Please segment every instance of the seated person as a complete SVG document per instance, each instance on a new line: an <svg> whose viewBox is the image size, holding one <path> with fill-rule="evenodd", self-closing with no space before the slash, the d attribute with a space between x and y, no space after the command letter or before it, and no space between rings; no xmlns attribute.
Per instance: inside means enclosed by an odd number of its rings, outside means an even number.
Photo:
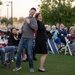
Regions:
<svg viewBox="0 0 75 75"><path fill-rule="evenodd" d="M21 35L16 28L11 28L10 34L8 40L8 45L11 46L15 46L15 52L14 50L15 54L15 57L14 57L16 61L16 57L17 49L21 36Z"/></svg>
<svg viewBox="0 0 75 75"><path fill-rule="evenodd" d="M61 41L65 46L66 44L65 37L67 37L67 30L65 28L64 24L61 23L60 26L59 30L58 28L59 36L59 37Z"/></svg>
<svg viewBox="0 0 75 75"><path fill-rule="evenodd" d="M52 28L53 29L49 32L53 33L54 31L53 37L52 35L52 40L53 38L56 44L57 44L58 50L60 50L61 46L61 42L59 37L58 36L59 32L58 34L58 30L57 30L55 25L53 25Z"/></svg>
<svg viewBox="0 0 75 75"><path fill-rule="evenodd" d="M47 39L52 39L52 37L54 33L55 32L51 33L50 31L51 29L49 25L45 25L46 31L46 35Z"/></svg>
<svg viewBox="0 0 75 75"><path fill-rule="evenodd" d="M19 35L16 29L17 28L13 28L12 27L11 32L8 39L8 45L17 46L18 46L20 38L18 37Z"/></svg>
<svg viewBox="0 0 75 75"><path fill-rule="evenodd" d="M7 64L11 64L9 63L13 60L14 56L14 46L8 46L4 47L3 45L0 45L0 49L1 57L1 61L4 67L5 66L6 68ZM5 61L5 53L6 53L9 52L9 54L8 61Z"/></svg>
<svg viewBox="0 0 75 75"><path fill-rule="evenodd" d="M50 31L51 29L49 25L45 25L46 31L46 35L47 39L52 40L52 37L54 33L55 32L51 33ZM49 54L51 50L50 49L48 42L47 43L47 48Z"/></svg>
<svg viewBox="0 0 75 75"><path fill-rule="evenodd" d="M75 55L75 28L74 27L70 27L68 36L66 37L69 39L70 43L69 45L73 55Z"/></svg>

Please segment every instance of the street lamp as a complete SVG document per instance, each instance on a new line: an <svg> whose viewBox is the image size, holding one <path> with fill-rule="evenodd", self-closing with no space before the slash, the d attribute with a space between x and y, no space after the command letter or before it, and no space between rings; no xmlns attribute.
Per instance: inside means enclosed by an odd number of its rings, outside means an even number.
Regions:
<svg viewBox="0 0 75 75"><path fill-rule="evenodd" d="M13 27L13 2L11 0L10 4L11 2L11 24Z"/></svg>
<svg viewBox="0 0 75 75"><path fill-rule="evenodd" d="M9 8L8 9L9 5L9 4L5 5L7 6L7 20L9 18L8 16L9 12L8 14Z"/></svg>
<svg viewBox="0 0 75 75"><path fill-rule="evenodd" d="M11 4L11 24L13 27L13 2L11 1L6 1L6 2Z"/></svg>

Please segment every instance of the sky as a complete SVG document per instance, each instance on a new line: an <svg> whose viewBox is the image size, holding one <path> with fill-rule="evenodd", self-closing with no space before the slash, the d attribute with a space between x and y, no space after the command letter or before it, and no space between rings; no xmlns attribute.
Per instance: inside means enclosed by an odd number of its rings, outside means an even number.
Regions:
<svg viewBox="0 0 75 75"><path fill-rule="evenodd" d="M6 16L7 18L7 8L8 10L8 17L12 16L11 15L11 3L7 3L10 1L14 2L13 3L13 17L23 17L21 16L25 17L28 16L29 11L31 7L35 7L37 9L38 8L38 4L40 4L40 0L2 0L3 4L3 6L2 4L0 8L1 12L0 10L1 14L0 15L2 16ZM8 4L10 6L5 6Z"/></svg>
<svg viewBox="0 0 75 75"><path fill-rule="evenodd" d="M4 4L0 6L0 16L6 16L7 18L7 7L8 9L8 17L12 16L11 15L11 3L7 3L10 1L14 2L13 3L13 17L19 17L17 18L21 17L25 17L28 16L29 11L31 7L35 7L37 9L38 8L38 4L42 3L39 1L41 0L1 0L3 3ZM9 6L8 7L5 5L9 4ZM75 2L72 4L75 5ZM38 12L38 11L37 10L37 12Z"/></svg>

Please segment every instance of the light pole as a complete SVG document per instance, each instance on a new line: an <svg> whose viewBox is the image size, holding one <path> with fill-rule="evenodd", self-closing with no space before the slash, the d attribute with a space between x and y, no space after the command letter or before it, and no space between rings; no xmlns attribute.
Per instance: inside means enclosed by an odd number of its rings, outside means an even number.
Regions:
<svg viewBox="0 0 75 75"><path fill-rule="evenodd" d="M9 8L8 9L9 5L7 3L6 7L7 5L7 20L9 17L8 18L9 12L8 14Z"/></svg>
<svg viewBox="0 0 75 75"><path fill-rule="evenodd" d="M11 24L13 27L13 2L11 0L10 4L11 2Z"/></svg>
<svg viewBox="0 0 75 75"><path fill-rule="evenodd" d="M9 4L6 4L7 8L7 27L8 25L8 21L9 17L8 14L9 16L8 10L9 12Z"/></svg>
<svg viewBox="0 0 75 75"><path fill-rule="evenodd" d="M11 1L6 1L6 2L11 4L11 24L13 27L13 2Z"/></svg>

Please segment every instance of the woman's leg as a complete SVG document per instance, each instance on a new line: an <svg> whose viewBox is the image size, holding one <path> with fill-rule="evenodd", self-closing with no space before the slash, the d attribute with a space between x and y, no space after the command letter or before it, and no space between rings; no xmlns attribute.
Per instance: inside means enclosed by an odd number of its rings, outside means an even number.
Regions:
<svg viewBox="0 0 75 75"><path fill-rule="evenodd" d="M44 71L45 70L44 67L44 63L46 59L47 55L48 54L42 54L41 58L40 59L40 64L39 69Z"/></svg>

